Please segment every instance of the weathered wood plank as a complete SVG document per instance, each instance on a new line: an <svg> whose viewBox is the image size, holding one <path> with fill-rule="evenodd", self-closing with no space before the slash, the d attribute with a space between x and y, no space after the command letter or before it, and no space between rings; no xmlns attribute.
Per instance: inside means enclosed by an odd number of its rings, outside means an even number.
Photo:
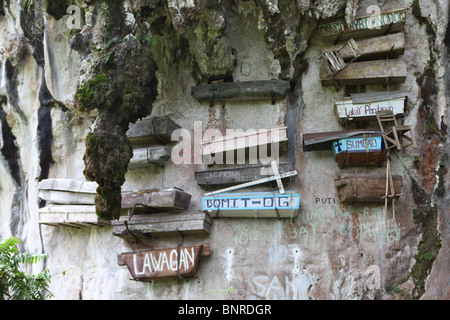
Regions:
<svg viewBox="0 0 450 320"><path fill-rule="evenodd" d="M270 165L268 166L256 165L254 166L230 167L211 170L199 171L194 172L198 184L204 186L208 185L212 186L219 185L226 185L247 182L261 179L273 174L273 171ZM279 163L279 167L278 169L281 174L292 170L289 163L285 162L286 163Z"/></svg>
<svg viewBox="0 0 450 320"><path fill-rule="evenodd" d="M406 21L407 12L407 8L397 8L384 11L377 14L363 15L356 17L355 21L349 25L343 20L328 23L319 25L319 28L322 38L327 41L346 40L352 38L358 38L384 34L389 33L387 32L394 33L402 30Z"/></svg>
<svg viewBox="0 0 450 320"><path fill-rule="evenodd" d="M39 193L39 197L43 200L51 204L87 205L91 205L95 204L95 200L96 190L98 186L95 182L81 181L70 179L46 179L38 183Z"/></svg>
<svg viewBox="0 0 450 320"><path fill-rule="evenodd" d="M380 59L382 60L386 59L389 52L389 59L397 58L405 52L405 41L403 32L393 34L390 34L378 37L356 41L357 46L361 55L356 61ZM322 53L326 52L339 50L339 55L346 63L354 58L354 53L348 45L341 48L342 44L338 44L321 50Z"/></svg>
<svg viewBox="0 0 450 320"><path fill-rule="evenodd" d="M376 112L382 110L391 110L396 117L403 115L405 111L407 99L407 93L404 91L397 91L390 93L386 93L382 92L353 95L335 103L335 109L336 113L341 120L350 120L361 121L376 118Z"/></svg>
<svg viewBox="0 0 450 320"><path fill-rule="evenodd" d="M171 158L172 147L168 146L151 146L146 148L139 148L133 149L133 156L129 164L128 169L130 170L152 166L159 165L157 166L162 166L170 160Z"/></svg>
<svg viewBox="0 0 450 320"><path fill-rule="evenodd" d="M368 135L381 134L381 130L367 129L353 129L351 130L347 130L326 132L312 133L303 134L303 151L306 152L311 151L332 150L332 143L337 140L349 138L361 135Z"/></svg>
<svg viewBox="0 0 450 320"><path fill-rule="evenodd" d="M392 59L388 60L382 60L370 61L354 62L350 64L336 75L334 77L330 76L327 77L328 72L322 65L320 69L320 78L323 86L348 85L375 84L380 84L384 85L388 78L390 84L404 83L406 79L407 73L406 65L404 61L399 59Z"/></svg>
<svg viewBox="0 0 450 320"><path fill-rule="evenodd" d="M110 222L100 220L96 213L96 209L95 206L77 205L70 206L56 205L52 205L39 209L39 224L58 225L69 225L71 226L76 225L80 226L87 227L94 225L99 226L105 226L110 225Z"/></svg>
<svg viewBox="0 0 450 320"><path fill-rule="evenodd" d="M129 129L126 134L131 141L132 145L155 144L167 144L171 142L171 136L173 132L181 127L167 116L161 117L155 117L148 119L140 120L134 124L130 124Z"/></svg>
<svg viewBox="0 0 450 320"><path fill-rule="evenodd" d="M192 96L200 102L223 101L243 101L280 100L285 98L289 92L290 88L290 84L289 81L274 80L263 80L259 81L228 82L213 84L194 86L191 89Z"/></svg>
<svg viewBox="0 0 450 320"><path fill-rule="evenodd" d="M204 244L196 246L183 246L175 248L141 251L137 252L123 253L118 256L118 266L127 266L133 278L140 281L151 281L155 280L181 277L186 278L195 275L199 265L200 257L206 257L210 255L210 244Z"/></svg>
<svg viewBox="0 0 450 320"><path fill-rule="evenodd" d="M191 198L191 195L184 192L184 191L177 189L173 188L171 189L167 189L161 190L157 189L149 190L145 190L133 192L122 192L122 208L130 209L134 207L137 203L146 205L150 208L165 210L187 210L189 206ZM143 207L138 207L139 209Z"/></svg>
<svg viewBox="0 0 450 320"><path fill-rule="evenodd" d="M208 155L231 151L239 150L271 144L284 142L288 140L287 135L287 127L277 127L277 128L253 130L248 130L244 132L236 134L228 135L221 137L217 137L211 140L202 142L201 147L203 155Z"/></svg>
<svg viewBox="0 0 450 320"><path fill-rule="evenodd" d="M243 217L266 218L290 218L295 217L298 213L300 202L300 194L289 193L283 194L276 194L268 192L253 192L251 193L236 193L220 194L208 197L202 197L202 203L203 211L219 217Z"/></svg>
<svg viewBox="0 0 450 320"><path fill-rule="evenodd" d="M335 185L338 191L339 198L341 203L366 202L376 202L383 203L386 192L386 175L349 174L342 174L335 179ZM398 175L393 175L394 190L397 198L400 196L403 183L403 178ZM390 192L390 186L389 188L389 194Z"/></svg>
<svg viewBox="0 0 450 320"><path fill-rule="evenodd" d="M180 232L184 235L200 234L209 234L211 225L211 219L207 214L199 212L194 213L164 214L140 215L133 215L131 219L127 216L123 216L117 221L112 221L113 231L113 235L123 238L129 238L135 236L165 236L177 234Z"/></svg>

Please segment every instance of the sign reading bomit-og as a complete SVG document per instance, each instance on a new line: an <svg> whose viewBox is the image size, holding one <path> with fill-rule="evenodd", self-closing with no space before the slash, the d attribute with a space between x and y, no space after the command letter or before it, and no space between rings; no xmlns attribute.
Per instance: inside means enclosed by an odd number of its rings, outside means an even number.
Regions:
<svg viewBox="0 0 450 320"><path fill-rule="evenodd" d="M253 193L229 193L216 195L202 198L202 207L205 212L214 214L220 217L244 217L267 218L269 217L292 218L298 213L300 201L300 194L290 193L280 194L276 194L268 192L255 192Z"/></svg>
<svg viewBox="0 0 450 320"><path fill-rule="evenodd" d="M335 160L341 165L351 166L366 165L380 165L385 159L384 144L381 135L369 135L367 136L362 136L338 140L333 143L333 151L335 156Z"/></svg>

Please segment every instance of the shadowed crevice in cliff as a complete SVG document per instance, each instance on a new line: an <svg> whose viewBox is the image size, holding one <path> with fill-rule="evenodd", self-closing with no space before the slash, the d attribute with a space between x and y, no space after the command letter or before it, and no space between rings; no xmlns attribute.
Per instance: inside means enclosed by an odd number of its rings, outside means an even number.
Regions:
<svg viewBox="0 0 450 320"><path fill-rule="evenodd" d="M13 134L11 129L8 124L6 118L6 113L3 108L0 103L0 113L1 131L3 143L2 144L1 152L8 165L9 170L14 181L17 186L22 186L22 174L20 164L20 156L19 149L16 144L16 138Z"/></svg>

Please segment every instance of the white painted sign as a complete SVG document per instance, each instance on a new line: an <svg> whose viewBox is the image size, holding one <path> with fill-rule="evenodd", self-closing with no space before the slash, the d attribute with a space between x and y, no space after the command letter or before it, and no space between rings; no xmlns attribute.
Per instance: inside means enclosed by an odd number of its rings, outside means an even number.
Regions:
<svg viewBox="0 0 450 320"><path fill-rule="evenodd" d="M217 214L221 217L277 217L278 215L281 217L292 217L298 213L300 201L300 194L289 193L281 194L275 194L268 192L254 192L252 193L235 193L223 194L202 198L202 205L205 212Z"/></svg>
<svg viewBox="0 0 450 320"><path fill-rule="evenodd" d="M348 119L353 120L353 118L358 118L362 119L370 117L376 117L376 112L384 110L389 110L393 111L394 115L402 115L405 111L405 101L406 97L405 97L367 103L353 103L351 98L341 101L335 103L335 110L337 114L340 119Z"/></svg>

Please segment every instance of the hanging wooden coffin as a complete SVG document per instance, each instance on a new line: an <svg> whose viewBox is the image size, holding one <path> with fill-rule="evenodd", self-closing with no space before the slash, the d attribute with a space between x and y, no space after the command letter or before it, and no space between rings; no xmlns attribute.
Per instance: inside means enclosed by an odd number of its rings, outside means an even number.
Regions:
<svg viewBox="0 0 450 320"><path fill-rule="evenodd" d="M393 91L389 92L376 92L353 94L349 97L335 103L335 111L341 121L348 120L365 120L376 119L376 115L377 111L386 110L392 110L395 116L400 116L404 114L406 106L408 93L405 91Z"/></svg>
<svg viewBox="0 0 450 320"><path fill-rule="evenodd" d="M240 150L248 148L269 145L272 143L279 143L287 141L287 127L277 127L277 128L253 130L248 130L242 133L228 135L221 137L214 137L208 141L203 141L201 146L203 155L208 155L231 151Z"/></svg>
<svg viewBox="0 0 450 320"><path fill-rule="evenodd" d="M129 139L133 145L166 144L171 143L171 137L173 132L181 127L168 117L164 116L162 117L155 117L148 119L140 120L134 124L130 124L129 129L126 134Z"/></svg>
<svg viewBox="0 0 450 320"><path fill-rule="evenodd" d="M140 251L138 252L123 253L118 256L118 266L127 266L133 278L139 281L150 281L162 279L176 278L180 277L185 278L195 275L200 262L200 258L210 256L210 244L204 244L196 246L184 246L166 249Z"/></svg>
<svg viewBox="0 0 450 320"><path fill-rule="evenodd" d="M168 146L149 146L151 147L133 149L133 156L129 164L128 169L130 170L152 166L162 166L170 160L171 158L172 147Z"/></svg>
<svg viewBox="0 0 450 320"><path fill-rule="evenodd" d="M228 185L252 181L264 178L270 175L273 175L273 171L270 166L255 165L255 166L231 167L195 172L195 177L198 184L203 186ZM280 163L278 169L280 173L285 173L291 171L290 163Z"/></svg>
<svg viewBox="0 0 450 320"><path fill-rule="evenodd" d="M210 218L207 214L200 212L190 212L186 213L170 214L164 213L137 215L127 216L123 216L118 220L112 221L111 223L113 227L113 235L122 238L128 238L146 236L169 236L177 234L188 235L205 235L210 233L211 224L212 222Z"/></svg>
<svg viewBox="0 0 450 320"><path fill-rule="evenodd" d="M397 9L392 9L377 13L369 14L356 17L355 21L348 25L344 20L323 24L319 26L320 33L323 39L330 42L343 41L352 38L359 38L398 32L402 30L406 21L407 12L407 8L399 8Z"/></svg>
<svg viewBox="0 0 450 320"><path fill-rule="evenodd" d="M214 216L223 217L242 217L269 218L273 217L277 218L291 218L297 215L300 203L300 194L289 193L281 194L276 194L268 192L254 192L252 193L229 193L216 195L202 198L202 205L204 212L210 213Z"/></svg>
<svg viewBox="0 0 450 320"><path fill-rule="evenodd" d="M356 41L359 56L357 60L359 61L380 59L384 61L389 55L389 59L397 58L405 52L405 41L403 32L397 32L399 33L390 34L368 39L363 39ZM342 44L338 44L327 48L322 49L320 53L339 51L339 55L345 62L349 62L355 58L355 53L352 47L348 46L342 46Z"/></svg>
<svg viewBox="0 0 450 320"><path fill-rule="evenodd" d="M157 190L159 189L137 191L133 192L122 192L122 208L127 209L133 208L136 204L140 204L136 209L142 209L148 207L149 211L154 211L151 209L168 210L187 210L189 206L191 198L191 195L179 189L171 188L172 189Z"/></svg>
<svg viewBox="0 0 450 320"><path fill-rule="evenodd" d="M260 81L228 82L196 86L192 87L192 96L200 102L225 101L250 101L269 100L273 101L283 99L286 97L290 89L290 85L289 81L271 80L264 80Z"/></svg>
<svg viewBox="0 0 450 320"><path fill-rule="evenodd" d="M46 207L39 209L39 223L41 224L55 226L66 226L80 228L94 226L105 226L110 225L110 222L100 220L96 213L96 206L78 205L51 205Z"/></svg>
<svg viewBox="0 0 450 320"><path fill-rule="evenodd" d="M390 85L395 84L404 83L406 79L407 73L406 65L404 61L399 59L393 59L389 60L381 60L371 61L353 62L334 76L327 76L328 72L323 65L320 69L320 77L323 86L332 86L372 84L377 84L386 85L388 80Z"/></svg>
<svg viewBox="0 0 450 320"><path fill-rule="evenodd" d="M40 198L50 204L80 205L94 205L95 203L96 190L98 186L97 183L93 182L81 181L69 179L47 179L41 181L38 185Z"/></svg>
<svg viewBox="0 0 450 320"><path fill-rule="evenodd" d="M375 135L365 135L355 136L351 138L342 139L338 140L333 143L333 150L336 162L341 166L369 166L380 165L385 159L384 143L380 133Z"/></svg>
<svg viewBox="0 0 450 320"><path fill-rule="evenodd" d="M373 135L377 136L382 134L380 130L366 129L351 129L353 130L335 131L327 132L311 133L303 134L303 152L314 151L333 150L333 143L337 140L350 138L362 135Z"/></svg>
<svg viewBox="0 0 450 320"><path fill-rule="evenodd" d="M384 198L386 194L386 175L344 174L343 174L335 179L335 185L337 189L339 197L341 203L368 202L377 202L382 203L386 200ZM403 178L397 175L393 175L393 181L396 198L400 197L403 182ZM390 186L388 191L390 194Z"/></svg>

